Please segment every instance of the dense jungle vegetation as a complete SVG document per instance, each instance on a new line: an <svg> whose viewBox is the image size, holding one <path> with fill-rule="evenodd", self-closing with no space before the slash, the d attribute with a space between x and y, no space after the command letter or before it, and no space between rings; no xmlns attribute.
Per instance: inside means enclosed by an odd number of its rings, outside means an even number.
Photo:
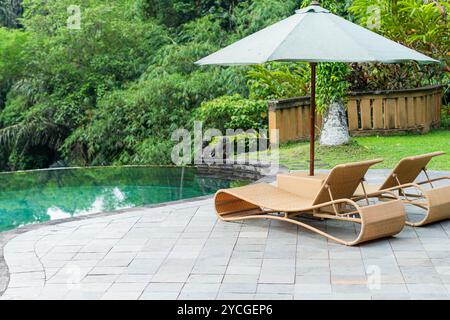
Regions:
<svg viewBox="0 0 450 320"><path fill-rule="evenodd" d="M309 0L54 0L0 0L0 171L26 169L65 165L154 164L170 163L171 133L175 128L191 126L194 119L199 119L219 128L229 127L245 129L267 125L266 103L268 99L296 96L306 93L310 86L308 65L275 63L254 67L199 67L193 64L196 60L290 15L297 9L308 4ZM375 3L379 11L380 27L376 31L442 61L441 65L423 67L410 62L401 66L325 64L319 71L320 100L326 105L327 98L337 93L331 90L393 89L439 83L448 85L449 49L448 1L395 0L323 0L322 5L350 20L366 25L372 16L370 9ZM75 15L72 4L80 7L80 28L70 27ZM330 77L334 69L341 77Z"/></svg>

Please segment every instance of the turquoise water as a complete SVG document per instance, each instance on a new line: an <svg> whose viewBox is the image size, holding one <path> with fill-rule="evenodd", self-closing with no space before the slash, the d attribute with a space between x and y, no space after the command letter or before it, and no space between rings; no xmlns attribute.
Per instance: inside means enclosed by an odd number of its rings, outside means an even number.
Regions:
<svg viewBox="0 0 450 320"><path fill-rule="evenodd" d="M225 179L202 175L196 168L156 167L101 167L99 168L65 169L9 173L0 174L0 232L28 224L37 223L80 215L103 212L195 197L212 194L219 189L242 185L249 182L241 181L230 181Z"/></svg>

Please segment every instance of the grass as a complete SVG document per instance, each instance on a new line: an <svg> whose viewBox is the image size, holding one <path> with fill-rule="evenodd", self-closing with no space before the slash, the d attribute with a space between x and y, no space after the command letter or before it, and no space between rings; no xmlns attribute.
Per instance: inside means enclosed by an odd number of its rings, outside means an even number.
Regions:
<svg viewBox="0 0 450 320"><path fill-rule="evenodd" d="M450 130L437 130L426 134L420 135L383 136L363 137L357 137L353 138L351 144L337 147L323 147L316 144L316 168L321 169L329 169L338 164L378 158L383 158L384 162L373 167L376 168L392 168L398 161L404 157L437 151L444 151L448 154L434 158L427 168L435 170L445 170L450 171ZM292 170L306 170L308 167L309 151L309 142L286 143L280 147L280 162Z"/></svg>

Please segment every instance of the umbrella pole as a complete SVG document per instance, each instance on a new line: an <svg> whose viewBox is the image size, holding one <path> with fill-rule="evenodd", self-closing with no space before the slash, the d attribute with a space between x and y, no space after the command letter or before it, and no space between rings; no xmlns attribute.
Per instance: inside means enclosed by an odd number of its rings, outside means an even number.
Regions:
<svg viewBox="0 0 450 320"><path fill-rule="evenodd" d="M316 67L317 63L310 63L311 69L311 87L310 110L310 157L309 172L310 176L314 176L314 172L315 150L315 133L316 111Z"/></svg>

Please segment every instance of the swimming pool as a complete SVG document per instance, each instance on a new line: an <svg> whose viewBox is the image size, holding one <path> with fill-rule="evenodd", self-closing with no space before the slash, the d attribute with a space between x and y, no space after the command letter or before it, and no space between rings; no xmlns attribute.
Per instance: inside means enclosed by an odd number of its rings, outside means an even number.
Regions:
<svg viewBox="0 0 450 320"><path fill-rule="evenodd" d="M0 232L28 224L37 223L80 215L103 212L196 197L211 194L219 189L247 184L250 181L233 181L203 174L193 167L184 168L172 167L99 167L94 168L62 169L7 173L0 174Z"/></svg>

